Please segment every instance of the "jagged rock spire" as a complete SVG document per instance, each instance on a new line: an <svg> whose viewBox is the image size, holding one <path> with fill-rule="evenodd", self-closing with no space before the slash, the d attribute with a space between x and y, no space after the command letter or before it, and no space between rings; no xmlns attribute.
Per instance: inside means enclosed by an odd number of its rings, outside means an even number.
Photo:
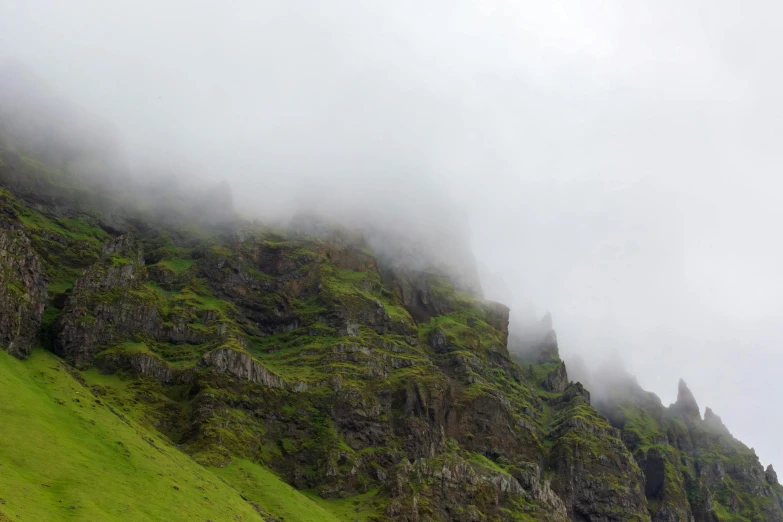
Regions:
<svg viewBox="0 0 783 522"><path fill-rule="evenodd" d="M722 420L719 416L715 414L711 408L706 407L704 417L705 424L712 428L716 431L728 434L729 432L727 427L723 424Z"/></svg>
<svg viewBox="0 0 783 522"><path fill-rule="evenodd" d="M680 379L678 386L678 394L677 401L672 406L673 411L681 415L686 418L693 419L701 419L700 410L694 396L683 379Z"/></svg>
<svg viewBox="0 0 783 522"><path fill-rule="evenodd" d="M771 464L766 468L765 475L767 482L774 485L779 484L777 475Z"/></svg>
<svg viewBox="0 0 783 522"><path fill-rule="evenodd" d="M548 391L553 392L562 393L568 387L569 383L566 367L564 362L561 362L556 369L550 372L545 379L541 382L541 386Z"/></svg>

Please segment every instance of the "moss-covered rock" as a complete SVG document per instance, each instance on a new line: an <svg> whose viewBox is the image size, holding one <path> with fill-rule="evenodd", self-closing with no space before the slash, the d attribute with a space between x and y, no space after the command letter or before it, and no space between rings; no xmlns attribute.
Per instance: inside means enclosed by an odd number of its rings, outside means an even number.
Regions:
<svg viewBox="0 0 783 522"><path fill-rule="evenodd" d="M707 407L703 420L695 399L685 383L680 381L677 402L665 409L656 395L643 391L632 378L620 378L611 385L608 395L599 403L599 407L622 432L622 438L645 474L645 491L649 510L654 521L690 520L702 521L725 520L783 521L782 497L769 483L755 453L733 437L714 412Z"/></svg>
<svg viewBox="0 0 783 522"><path fill-rule="evenodd" d="M780 488L773 470L762 470L753 452L734 440L711 410L703 418L686 387L674 407L666 410L655 397L630 386L593 407L588 389L570 381L549 319L542 322L529 337L509 340L509 308L480 298L445 271L377 256L359 233L311 222L284 231L253 224L184 226L187 209L175 197L166 213L119 205L110 212L83 195L92 191L58 171L31 163L24 168L35 179L26 182L15 159L0 172L0 180L12 179L21 193L0 192L0 254L2 262L0 308L18 315L0 314L1 340L15 334L12 350L32 346L38 333L62 356L86 370L103 400L165 436L204 465L226 466L238 457L268 466L290 484L322 498L345 503L371 498L376 520L597 520L780 520ZM30 200L38 190L46 194L33 205Z"/></svg>
<svg viewBox="0 0 783 522"><path fill-rule="evenodd" d="M37 256L32 249L29 238L20 230L0 228L0 348L19 358L27 358L35 344L47 301L47 292L43 269Z"/></svg>

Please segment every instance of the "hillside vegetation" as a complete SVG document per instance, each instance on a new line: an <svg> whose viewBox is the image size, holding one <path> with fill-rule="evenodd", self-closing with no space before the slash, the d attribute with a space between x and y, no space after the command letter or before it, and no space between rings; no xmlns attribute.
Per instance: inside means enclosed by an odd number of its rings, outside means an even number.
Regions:
<svg viewBox="0 0 783 522"><path fill-rule="evenodd" d="M703 419L685 387L676 406L667 410L642 392L620 392L594 406L588 389L570 380L550 327L525 347L509 341L509 308L483 299L449 273L421 262L406 264L376 254L359 232L334 225L277 229L233 218L230 207L201 212L199 205L226 206L231 198L197 202L177 192L157 194L171 202L165 212L93 185L88 178L39 162L12 147L3 150L0 170L0 345L7 353L0 353L0 509L7 520L325 520L586 521L783 520L780 488L773 469L763 470L753 452L734 439L711 412Z"/></svg>

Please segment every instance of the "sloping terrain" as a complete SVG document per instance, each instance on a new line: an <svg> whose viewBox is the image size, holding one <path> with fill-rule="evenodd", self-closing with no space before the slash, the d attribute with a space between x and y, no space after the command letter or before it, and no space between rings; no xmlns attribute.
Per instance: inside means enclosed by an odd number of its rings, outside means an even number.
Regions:
<svg viewBox="0 0 783 522"><path fill-rule="evenodd" d="M174 513L183 520L262 520L261 516L231 488L158 436L145 430L94 395L73 377L66 366L53 354L38 350L23 363L0 351L0 500L0 511L8 521L91 520L136 520L140 521L171 520Z"/></svg>
<svg viewBox="0 0 783 522"><path fill-rule="evenodd" d="M508 340L508 307L483 300L442 271L407 267L376 254L359 233L336 226L277 230L251 222L211 223L191 219L192 200L171 205L183 211L160 213L111 193L96 193L84 178L50 167L10 147L0 161L0 255L5 262L0 277L0 346L23 362L4 354L0 425L8 425L0 466L13 466L11 474L0 474L1 510L14 521L61 514L84 520L111 520L130 508L139 520L257 519L302 520L599 520L783 520L780 491L773 471L759 472L758 458L709 419L703 421L686 396L670 411L633 397L592 407L589 390L569 379L550 328L533 346L517 347ZM46 441L24 436L28 433L46 434ZM208 214L231 215L224 207Z"/></svg>
<svg viewBox="0 0 783 522"><path fill-rule="evenodd" d="M753 450L733 437L717 415L707 408L703 420L695 399L684 382L680 382L677 402L665 409L656 395L642 390L631 377L614 380L610 394L597 403L597 407L608 416L610 422L622 431L622 438L645 472L648 503L654 520L688 520L691 516L698 520L725 520L738 521L761 520L780 520L783 515L781 507L781 489L772 465L764 470Z"/></svg>

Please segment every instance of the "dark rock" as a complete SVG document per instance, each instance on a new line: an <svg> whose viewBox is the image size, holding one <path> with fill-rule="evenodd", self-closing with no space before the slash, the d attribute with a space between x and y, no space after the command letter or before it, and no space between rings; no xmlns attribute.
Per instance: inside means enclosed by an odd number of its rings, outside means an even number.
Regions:
<svg viewBox="0 0 783 522"><path fill-rule="evenodd" d="M17 357L23 359L30 354L35 343L48 297L44 272L38 257L32 249L29 238L20 230L8 229L0 229L0 348Z"/></svg>
<svg viewBox="0 0 783 522"><path fill-rule="evenodd" d="M670 410L675 414L689 420L700 420L701 418L699 407L693 395L684 380L680 379L678 386L678 395L677 400L674 404L670 406Z"/></svg>
<svg viewBox="0 0 783 522"><path fill-rule="evenodd" d="M568 377L566 370L565 363L560 362L556 369L550 372L545 379L541 382L541 386L548 391L560 393L566 390L569 384Z"/></svg>
<svg viewBox="0 0 783 522"><path fill-rule="evenodd" d="M644 489L644 475L620 438L620 432L605 421L590 420L589 394L580 383L570 385L560 397L550 400L549 405L558 421L550 436L554 443L548 458L549 465L555 470L552 487L565 504L570 517L574 520L617 520L648 519Z"/></svg>
<svg viewBox="0 0 783 522"><path fill-rule="evenodd" d="M708 406L705 410L704 418L704 422L705 426L709 427L717 433L729 435L729 430L723 423L720 417L713 412Z"/></svg>
<svg viewBox="0 0 783 522"><path fill-rule="evenodd" d="M435 328L430 332L429 339L429 344L433 349L437 353L445 353L449 351L449 342L448 338L446 334L443 330L439 328Z"/></svg>
<svg viewBox="0 0 783 522"><path fill-rule="evenodd" d="M242 225L219 231L213 226L233 218L226 190L204 198L204 219L212 235L208 241L171 228L172 212L163 224L117 215L97 219L106 231L134 230L108 242L79 267L90 266L68 294L58 296L63 312L57 324L56 351L79 365L93 364L103 371L153 379L129 384L150 422L201 463L223 466L237 456L264 463L293 485L335 500L377 489L390 502L382 519L410 522L414 520L499 521L519 517L530 520L711 522L724 512L754 520L781 521L778 480L770 466L765 473L752 452L735 441L709 408L701 422L697 405L685 383L669 411L628 376L613 379L614 394L596 394L603 417L591 404L591 393L581 384L569 383L549 314L532 322L525 336L508 339L509 308L471 297L470 285L455 285L452 274L420 259L417 251L396 265L390 255L379 262L359 233L305 222L295 236ZM43 239L65 250L70 243L52 233ZM524 363L524 369L509 357L509 344ZM51 215L73 215L73 208L61 207ZM16 218L8 211L0 218L10 227ZM531 381L540 371L543 363L549 372L538 382ZM139 245L149 245L146 261Z"/></svg>
<svg viewBox="0 0 783 522"><path fill-rule="evenodd" d="M456 456L443 459L418 459L412 463L404 459L393 471L389 481L393 500L386 512L388 520L422 520L437 519L464 522L485 520L488 516L494 519L499 515L498 508L515 498L526 494L525 490L516 478L508 474L470 463ZM538 516L557 522L566 522L568 518L564 505L545 483L541 486L539 477L532 473L524 476L531 489L536 491L532 494L547 508L539 507ZM427 498L430 511L433 507L435 512L427 516L424 505L420 505L419 498ZM419 484L420 492L411 494L409 483Z"/></svg>
<svg viewBox="0 0 783 522"><path fill-rule="evenodd" d="M777 485L779 484L777 475L771 463L765 470L765 478L768 483L773 485Z"/></svg>
<svg viewBox="0 0 783 522"><path fill-rule="evenodd" d="M201 360L201 364L212 367L215 371L222 372L227 372L238 378L273 388L282 388L284 384L282 379L268 370L268 369L252 358L249 354L229 348L222 348L208 353L203 356Z"/></svg>
<svg viewBox="0 0 783 522"><path fill-rule="evenodd" d="M105 373L112 374L122 371L127 371L138 376L153 378L165 384L184 384L192 381L193 375L193 370L176 370L158 357L150 353L110 353L102 353L94 360L95 366Z"/></svg>

